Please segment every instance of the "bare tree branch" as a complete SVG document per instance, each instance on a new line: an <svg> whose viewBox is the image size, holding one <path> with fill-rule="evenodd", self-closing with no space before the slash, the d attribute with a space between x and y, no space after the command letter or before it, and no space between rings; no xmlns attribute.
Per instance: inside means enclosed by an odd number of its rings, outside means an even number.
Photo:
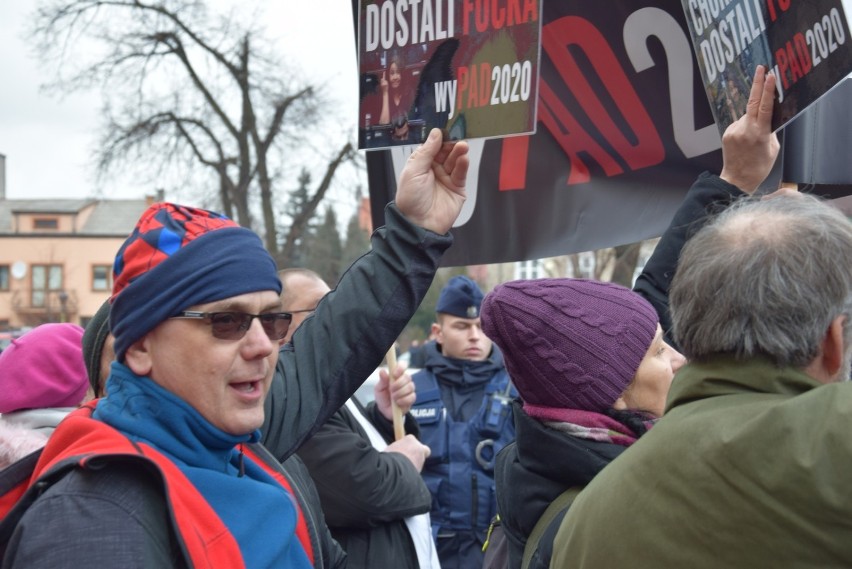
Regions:
<svg viewBox="0 0 852 569"><path fill-rule="evenodd" d="M99 85L105 104L102 144L95 161L102 177L129 167L151 177L168 176L197 181L206 179L215 182L217 198L227 214L250 228L259 210L267 245L275 256L279 249L275 186L288 165L290 147L308 147L301 141L314 130L322 100L314 86L302 84L280 72L284 68L255 26L241 26L232 18L219 18L216 24L209 15L207 3L201 0L45 0L37 10L30 32L42 61L55 67L55 80L47 86L59 94ZM327 162L325 175L312 200L293 222L306 224L333 183L334 174L342 163L356 160L350 141L341 138L342 150Z"/></svg>
<svg viewBox="0 0 852 569"><path fill-rule="evenodd" d="M279 257L279 266L286 266L292 258L297 240L303 233L309 221L316 211L329 188L337 168L346 161L353 159L355 151L351 142L343 147L329 164L323 178L301 212L294 216Z"/></svg>

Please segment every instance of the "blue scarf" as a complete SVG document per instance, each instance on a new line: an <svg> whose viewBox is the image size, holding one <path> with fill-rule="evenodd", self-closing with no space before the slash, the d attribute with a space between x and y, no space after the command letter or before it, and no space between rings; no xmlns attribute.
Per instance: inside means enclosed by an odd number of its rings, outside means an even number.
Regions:
<svg viewBox="0 0 852 569"><path fill-rule="evenodd" d="M132 440L149 444L172 460L208 502L229 530L239 545L246 567L311 568L308 557L295 534L297 511L292 496L258 465L246 457L244 461L245 475L240 477L238 444L258 441L259 431L241 436L230 435L214 427L186 402L158 385L149 378L135 375L124 365L114 361L106 388L109 395L99 402L93 416L123 433Z"/></svg>

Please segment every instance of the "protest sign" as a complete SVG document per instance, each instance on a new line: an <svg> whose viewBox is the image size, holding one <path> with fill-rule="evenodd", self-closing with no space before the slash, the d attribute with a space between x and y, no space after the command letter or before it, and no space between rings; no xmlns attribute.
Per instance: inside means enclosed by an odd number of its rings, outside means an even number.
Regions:
<svg viewBox="0 0 852 569"><path fill-rule="evenodd" d="M852 71L852 40L841 0L820 0L805 2L786 0L683 0L683 6L697 61L718 129L722 134L729 124L744 113L751 81L756 65L763 65L776 75L778 99L774 107L772 123L773 130L778 130L836 85Z"/></svg>
<svg viewBox="0 0 852 569"><path fill-rule="evenodd" d="M537 259L624 244L660 235L667 227L692 182L702 171L721 172L721 140L692 48L682 0L626 0L610 2L572 2L545 0L542 9L542 42L537 133L533 135L471 141L471 164L467 181L467 201L452 231L456 239L441 261L449 266ZM785 151L763 188L769 190L781 182L781 166L798 159L800 172L784 171L784 180L812 184L843 184L834 196L850 194L849 162L842 152L849 149L850 100L840 83L782 131ZM384 224L384 206L395 197L396 182L412 146L366 153L374 228ZM807 137L791 136L791 129L818 109L817 120L803 129ZM852 12L852 0L844 0L847 14ZM354 0L353 9L356 25L358 4ZM825 169L824 160L832 164L832 170Z"/></svg>
<svg viewBox="0 0 852 569"><path fill-rule="evenodd" d="M420 144L433 127L442 128L445 139L456 140L535 133L538 88L541 18L541 0L361 0L358 14L358 46L360 77L359 130L359 148L373 149L398 145Z"/></svg>

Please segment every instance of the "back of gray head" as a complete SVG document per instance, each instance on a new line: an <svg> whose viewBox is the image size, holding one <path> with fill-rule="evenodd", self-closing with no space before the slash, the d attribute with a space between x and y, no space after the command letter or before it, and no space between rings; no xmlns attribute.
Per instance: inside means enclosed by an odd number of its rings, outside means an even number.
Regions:
<svg viewBox="0 0 852 569"><path fill-rule="evenodd" d="M741 200L710 222L689 241L683 250L671 289L670 300L675 338L687 358L699 361L713 354L731 354L741 359L761 355L769 357L776 365L803 368L813 361L828 327L835 316L852 314L852 225L840 211L815 197L801 195L762 200L753 198ZM847 318L843 334L849 344L852 318Z"/></svg>

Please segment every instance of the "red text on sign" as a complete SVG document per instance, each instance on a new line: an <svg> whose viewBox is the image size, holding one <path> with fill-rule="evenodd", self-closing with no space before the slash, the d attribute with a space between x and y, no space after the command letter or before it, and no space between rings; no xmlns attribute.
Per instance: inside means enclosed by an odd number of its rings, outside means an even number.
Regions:
<svg viewBox="0 0 852 569"><path fill-rule="evenodd" d="M476 32L482 33L492 30L499 30L503 28L538 20L538 0L463 0L462 15L463 13L462 33L469 36L472 26Z"/></svg>
<svg viewBox="0 0 852 569"><path fill-rule="evenodd" d="M542 80L540 87L539 120L552 135L570 160L571 166L567 184L578 184L590 180L588 165L583 161L593 159L608 177L624 172L618 160L635 170L659 164L665 159L665 148L652 120L603 34L588 21L576 16L568 16L552 22L543 28L543 50L554 63L566 89L570 90L598 133L589 133L563 103L552 87ZM574 52L571 48L582 51L620 116L621 122L630 129L629 137L615 121L574 57ZM514 151L522 153L516 156L514 167L521 166L519 160L523 161L522 173L526 171L529 137L522 137L510 143ZM501 167L500 190L519 189L517 177L510 175ZM595 140L604 139L610 148L605 148ZM508 168L510 163L504 162L500 165Z"/></svg>

